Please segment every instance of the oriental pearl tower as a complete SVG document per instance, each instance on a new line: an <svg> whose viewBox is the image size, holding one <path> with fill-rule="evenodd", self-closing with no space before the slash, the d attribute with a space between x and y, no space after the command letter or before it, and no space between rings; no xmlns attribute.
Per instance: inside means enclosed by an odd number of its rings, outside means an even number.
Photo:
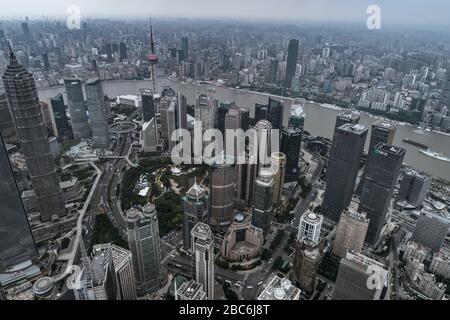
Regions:
<svg viewBox="0 0 450 320"><path fill-rule="evenodd" d="M150 47L151 51L147 58L149 62L151 70L152 85L152 89L154 94L156 93L156 66L158 62L158 57L155 52L153 35L151 17L150 15Z"/></svg>

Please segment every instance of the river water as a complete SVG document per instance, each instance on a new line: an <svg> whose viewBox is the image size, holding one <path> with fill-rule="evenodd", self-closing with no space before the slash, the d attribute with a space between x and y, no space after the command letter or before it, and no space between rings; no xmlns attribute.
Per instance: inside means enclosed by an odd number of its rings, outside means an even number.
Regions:
<svg viewBox="0 0 450 320"><path fill-rule="evenodd" d="M406 124L400 123L395 134L394 145L400 146L406 149L405 164L434 176L450 180L450 163L430 157L419 152L419 147L403 143L402 139L410 139L428 145L431 150L441 153L450 158L450 136L440 133L423 131L423 135L416 133L417 127ZM329 107L307 102L304 107L305 115L305 130L315 135L332 139L336 116L341 112L339 108ZM269 95L237 89L216 86L214 95L220 102L227 101L233 101L240 107L250 110L250 116L254 116L254 103L267 103ZM110 97L128 94L138 95L141 88L150 88L150 81L145 80L141 81L112 81L103 83L104 93ZM209 86L204 84L182 83L174 80L158 79L159 86L169 86L186 96L188 104L195 104L196 95L208 93ZM38 90L40 101L46 101L60 92L64 92L64 87L53 87L45 89ZM362 114L360 123L369 127L369 137L371 124L381 118L366 114ZM285 107L284 126L288 120L289 108L293 99L277 97L284 101ZM365 145L367 150L370 138L368 138ZM65 103L67 99L65 95Z"/></svg>

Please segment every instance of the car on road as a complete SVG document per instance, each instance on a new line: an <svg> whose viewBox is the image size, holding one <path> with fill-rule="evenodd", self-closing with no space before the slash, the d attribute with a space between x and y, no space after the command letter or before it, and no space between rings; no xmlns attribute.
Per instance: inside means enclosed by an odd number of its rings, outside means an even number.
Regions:
<svg viewBox="0 0 450 320"><path fill-rule="evenodd" d="M247 289L253 289L255 287L251 286L247 286Z"/></svg>
<svg viewBox="0 0 450 320"><path fill-rule="evenodd" d="M264 281L260 281L259 283L258 281L258 286L260 286L263 282Z"/></svg>

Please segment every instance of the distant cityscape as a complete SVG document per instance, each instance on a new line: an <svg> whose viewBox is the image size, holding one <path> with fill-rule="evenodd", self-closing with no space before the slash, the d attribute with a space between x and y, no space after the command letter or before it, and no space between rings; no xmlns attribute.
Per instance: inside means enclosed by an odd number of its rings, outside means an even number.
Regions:
<svg viewBox="0 0 450 320"><path fill-rule="evenodd" d="M0 21L0 256L0 300L263 300L449 300L450 288L450 34L442 31L367 30L366 26L293 25L245 21L155 18L141 19L90 18L81 20L80 28L70 29L63 20L24 18ZM212 145L224 147L213 150L211 158L205 159ZM184 160L176 164L175 155Z"/></svg>

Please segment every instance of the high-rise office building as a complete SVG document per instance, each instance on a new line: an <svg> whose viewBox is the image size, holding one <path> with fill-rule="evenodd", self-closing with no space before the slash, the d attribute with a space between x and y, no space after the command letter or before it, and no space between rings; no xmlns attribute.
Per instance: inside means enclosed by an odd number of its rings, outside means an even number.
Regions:
<svg viewBox="0 0 450 320"><path fill-rule="evenodd" d="M336 222L338 222L342 212L350 203L353 193L356 179L359 168L367 134L367 129L361 125L345 124L338 128L333 139L328 166L326 187L323 204L323 209L324 215Z"/></svg>
<svg viewBox="0 0 450 320"><path fill-rule="evenodd" d="M154 102L153 93L151 90L147 89L143 89L142 91L141 89L142 108L143 112L143 122L145 123L150 121L155 115L155 106Z"/></svg>
<svg viewBox="0 0 450 320"><path fill-rule="evenodd" d="M191 237L191 232L195 225L200 222L207 223L208 218L209 206L209 197L206 193L204 189L195 182L193 186L188 190L186 194L183 198L183 207L184 211L183 220L183 244L185 249L187 250L191 249L192 240Z"/></svg>
<svg viewBox="0 0 450 320"><path fill-rule="evenodd" d="M336 134L337 130L343 125L346 124L350 124L355 125L359 124L360 119L360 115L353 112L347 111L345 111L337 116L336 120L335 125L334 133Z"/></svg>
<svg viewBox="0 0 450 320"><path fill-rule="evenodd" d="M303 133L305 118L305 113L303 109L304 101L305 100L295 100L292 105L290 111L288 126L288 127L292 127L295 129L301 130Z"/></svg>
<svg viewBox="0 0 450 320"><path fill-rule="evenodd" d="M388 278L389 268L379 262L359 253L350 252L347 253L345 258L341 260L337 278L334 289L333 296L333 300L383 300L388 289L389 283Z"/></svg>
<svg viewBox="0 0 450 320"><path fill-rule="evenodd" d="M338 226L337 225L336 235L333 248L333 254L344 259L348 251L353 251L358 253L362 251L369 224L369 221L366 217L366 213L359 213L350 209L344 211L341 215Z"/></svg>
<svg viewBox="0 0 450 320"><path fill-rule="evenodd" d="M200 222L196 225L194 227L191 232L193 257L193 265L195 269L195 281L203 286L208 300L214 300L214 237L210 227L206 224Z"/></svg>
<svg viewBox="0 0 450 320"><path fill-rule="evenodd" d="M430 249L433 253L438 252L441 248L449 231L450 223L448 219L432 212L423 211L419 217L416 224L411 240L421 244L426 247Z"/></svg>
<svg viewBox="0 0 450 320"><path fill-rule="evenodd" d="M273 129L277 129L281 130L283 126L283 122L284 106L283 102L282 102L271 97L269 97L267 113L267 119L271 124Z"/></svg>
<svg viewBox="0 0 450 320"><path fill-rule="evenodd" d="M12 115L9 106L6 94L0 91L0 132L3 137L4 141L8 143L15 143L17 139L16 131Z"/></svg>
<svg viewBox="0 0 450 320"><path fill-rule="evenodd" d="M0 191L2 198L0 205L0 273L2 268L7 269L25 261L37 258L38 254L22 201L14 176L6 148L4 144L3 139L0 134Z"/></svg>
<svg viewBox="0 0 450 320"><path fill-rule="evenodd" d="M308 295L312 294L315 288L316 277L321 260L322 256L320 252L320 248L316 246L304 238L299 237L296 241L295 245L294 260L293 267L294 277L298 284L299 288L303 290Z"/></svg>
<svg viewBox="0 0 450 320"><path fill-rule="evenodd" d="M298 237L307 240L315 246L319 244L320 240L321 226L322 226L323 216L319 214L316 214L308 210L301 216L299 227Z"/></svg>
<svg viewBox="0 0 450 320"><path fill-rule="evenodd" d="M120 58L122 61L127 59L127 47L125 43L123 42L122 41L119 45Z"/></svg>
<svg viewBox="0 0 450 320"><path fill-rule="evenodd" d="M252 224L257 227L263 230L265 236L271 231L273 201L273 194L274 184L272 174L272 172L265 170L261 170L258 178L256 179L254 193L254 204L252 216Z"/></svg>
<svg viewBox="0 0 450 320"><path fill-rule="evenodd" d="M264 105L256 103L255 106L255 115L252 122L252 125L257 125L255 124L262 120L267 120L267 117L268 109L267 105Z"/></svg>
<svg viewBox="0 0 450 320"><path fill-rule="evenodd" d="M117 294L118 285L116 281L113 259L110 244L106 244L104 245L95 245L93 248L91 263L92 277L96 299L97 300L116 300Z"/></svg>
<svg viewBox="0 0 450 320"><path fill-rule="evenodd" d="M300 176L299 167L302 137L302 130L291 127L287 128L284 128L281 133L281 152L285 154L287 158L286 161L286 170L284 183L298 181Z"/></svg>
<svg viewBox="0 0 450 320"><path fill-rule="evenodd" d="M188 59L189 50L188 49L188 37L182 37L181 40L181 49L183 53L183 61L187 61Z"/></svg>
<svg viewBox="0 0 450 320"><path fill-rule="evenodd" d="M178 100L176 106L176 112L175 116L176 120L176 129L187 129L187 100L185 96L178 92L177 96Z"/></svg>
<svg viewBox="0 0 450 320"><path fill-rule="evenodd" d="M109 244L114 268L115 280L117 287L117 300L136 300L137 298L135 278L134 276L132 260L132 256L131 252L118 246Z"/></svg>
<svg viewBox="0 0 450 320"><path fill-rule="evenodd" d="M221 154L206 163L211 166L210 207L210 225L217 230L222 230L230 225L234 218L233 212L234 204L235 172L234 157Z"/></svg>
<svg viewBox="0 0 450 320"><path fill-rule="evenodd" d="M137 209L133 208L127 211L127 225L128 241L131 253L132 253L133 267L136 283L137 292L139 296L153 293L160 289L160 272L161 264L159 230L158 221L155 206L151 204L147 204L143 209L142 212Z"/></svg>
<svg viewBox="0 0 450 320"><path fill-rule="evenodd" d="M92 79L86 82L87 108L88 108L91 128L92 134L92 141L94 147L103 148L108 148L109 144L109 131L107 119L107 113L104 96L102 84L99 78L95 78L97 79Z"/></svg>
<svg viewBox="0 0 450 320"><path fill-rule="evenodd" d="M398 195L398 200L406 200L410 204L416 207L422 205L429 190L431 182L431 177L425 174L416 171L411 169L404 173L402 178Z"/></svg>
<svg viewBox="0 0 450 320"><path fill-rule="evenodd" d="M209 129L214 128L214 124L215 114L217 107L217 100L214 100L211 95L198 95L197 102L195 108L195 121L202 121L202 130L203 132Z"/></svg>
<svg viewBox="0 0 450 320"><path fill-rule="evenodd" d="M68 106L71 119L72 131L73 131L74 139L86 139L90 138L90 130L87 116L82 87L81 80L77 79L66 79L64 80L68 101Z"/></svg>
<svg viewBox="0 0 450 320"><path fill-rule="evenodd" d="M3 76L3 82L15 122L19 141L26 161L28 171L33 187L38 204L42 221L48 221L55 217L60 217L66 215L65 207L59 183L60 183L52 156L46 130L33 75L26 71L24 67L18 64L17 60L11 50L10 57L10 62Z"/></svg>
<svg viewBox="0 0 450 320"><path fill-rule="evenodd" d="M367 213L367 217L370 221L366 238L366 242L370 244L375 244L378 240L381 234L384 225L387 212L390 205L394 190L400 171L406 151L405 149L386 144L380 143L370 151L366 167L364 172L365 178L361 193L358 211Z"/></svg>
<svg viewBox="0 0 450 320"><path fill-rule="evenodd" d="M271 158L272 164L278 169L273 176L274 185L273 194L273 205L277 207L280 203L285 179L286 165L286 155L281 152L273 152Z"/></svg>
<svg viewBox="0 0 450 320"><path fill-rule="evenodd" d="M380 142L387 144L392 144L394 140L395 133L397 128L396 124L390 121L384 120L380 120L372 124L371 135L370 141L369 152Z"/></svg>
<svg viewBox="0 0 450 320"><path fill-rule="evenodd" d="M64 102L63 94L60 93L54 97L50 98L50 112L52 115L51 120L52 118L52 123L53 131L56 137L60 139L69 139L73 138L71 130L68 121L66 112L66 108Z"/></svg>
<svg viewBox="0 0 450 320"><path fill-rule="evenodd" d="M176 142L171 140L172 133L176 130L176 109L177 99L170 97L162 97L160 104L160 111L161 133L161 138L164 142L166 147L169 147L169 151L171 151Z"/></svg>
<svg viewBox="0 0 450 320"><path fill-rule="evenodd" d="M291 87L293 77L295 76L299 47L299 41L296 39L291 39L289 42L288 48L287 63L286 70L286 74L284 82L284 87L289 88Z"/></svg>
<svg viewBox="0 0 450 320"><path fill-rule="evenodd" d="M220 103L217 112L217 119L218 123L217 128L218 129L221 131L223 136L225 137L225 119L228 112L234 105L234 103Z"/></svg>

